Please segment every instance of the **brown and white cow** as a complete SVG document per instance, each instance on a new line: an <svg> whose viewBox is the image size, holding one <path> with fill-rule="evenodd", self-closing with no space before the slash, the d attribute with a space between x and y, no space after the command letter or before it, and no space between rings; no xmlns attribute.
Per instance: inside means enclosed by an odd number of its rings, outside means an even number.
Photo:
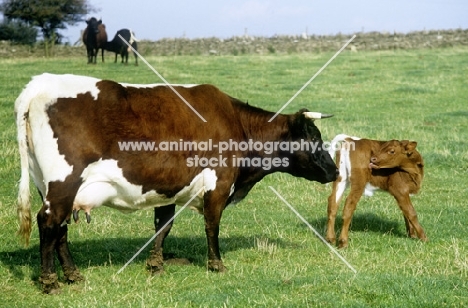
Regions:
<svg viewBox="0 0 468 308"><path fill-rule="evenodd" d="M350 192L346 199L343 211L343 224L337 247L344 248L348 246L348 233L352 217L358 202L363 194L371 197L376 190L383 190L389 192L396 200L404 216L407 233L412 238L418 237L424 241L428 239L418 220L416 212L411 202L410 195L419 192L424 174L423 169L423 160L420 154L416 149L417 142L407 140L403 141L394 140L388 141L382 141L362 139L341 134L335 137L331 143L330 154L333 158L336 153L336 161L339 171L338 179L333 184L332 192L328 199L328 217L326 235L327 241L333 244L337 241L334 226L338 208L346 188L350 185ZM341 142L341 147L337 145Z"/></svg>
<svg viewBox="0 0 468 308"><path fill-rule="evenodd" d="M104 205L128 212L146 208L155 208L155 226L157 232L174 216L175 205L182 205L196 195L190 205L204 215L208 249L208 266L210 270L223 272L225 268L220 256L218 239L220 219L224 208L243 199L255 184L267 175L278 171L322 183L334 181L339 173L328 151L292 150L286 146L293 142L313 142L318 148L322 146L321 135L313 121L323 115L303 109L294 114L278 115L272 122L267 121L275 114L249 105L227 95L212 85L174 86L177 91L208 122L204 122L166 85L132 85L82 76L42 74L34 77L15 101L21 169L18 202L20 233L28 243L31 230L29 175L41 194L43 205L37 216L40 237L41 271L40 279L45 293L55 293L60 289L54 263L54 256L56 251L67 282L80 281L82 277L72 259L67 242L67 224L83 209L89 219L92 208ZM175 151L141 151L123 150L120 146L123 141L174 142L208 142L216 145L242 143L244 148L232 146L221 153L219 148L194 148ZM171 228L172 222L157 237L147 264L154 273L163 269L162 248L164 240ZM219 158L218 165L203 166L188 160L195 158L212 162ZM260 145L268 142L278 148L261 149ZM242 165L238 164L240 158L244 159Z"/></svg>

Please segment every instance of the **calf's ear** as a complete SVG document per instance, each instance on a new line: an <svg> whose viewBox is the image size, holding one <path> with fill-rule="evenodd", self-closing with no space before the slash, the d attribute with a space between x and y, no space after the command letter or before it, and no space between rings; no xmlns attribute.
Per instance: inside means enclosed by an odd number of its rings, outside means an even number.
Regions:
<svg viewBox="0 0 468 308"><path fill-rule="evenodd" d="M410 141L406 140L404 141L402 141L403 148L404 146L405 151L408 156L412 154L415 149L417 145L417 142L415 141ZM405 142L405 144L403 144L403 142Z"/></svg>

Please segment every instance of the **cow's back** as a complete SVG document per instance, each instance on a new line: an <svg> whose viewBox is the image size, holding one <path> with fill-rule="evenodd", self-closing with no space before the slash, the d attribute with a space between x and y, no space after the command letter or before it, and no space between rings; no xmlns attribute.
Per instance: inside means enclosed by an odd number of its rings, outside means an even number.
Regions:
<svg viewBox="0 0 468 308"><path fill-rule="evenodd" d="M27 86L16 102L17 112L28 114L30 158L34 165L31 166L34 182L44 196L48 192L44 184L54 181L64 181L66 177L77 170L86 170L88 166L104 161L115 161L123 177L133 184L143 186L142 192L153 191L170 197L175 195L190 184L192 180L203 172L203 167L189 167L185 163L190 152L184 151L126 150L121 148L122 142L153 142L156 146L162 142L181 141L206 142L210 140L215 144L220 140L244 140L243 131L232 105L230 97L220 91L215 86L203 85L190 87L176 86L175 88L208 122L204 122L167 86L122 85L115 82L80 76L43 74L35 77ZM218 169L218 175L226 170Z"/></svg>

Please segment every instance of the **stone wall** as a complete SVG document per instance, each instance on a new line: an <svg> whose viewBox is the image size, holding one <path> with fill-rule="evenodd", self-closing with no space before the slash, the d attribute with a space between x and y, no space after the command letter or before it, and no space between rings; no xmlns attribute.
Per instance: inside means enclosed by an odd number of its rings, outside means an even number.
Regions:
<svg viewBox="0 0 468 308"><path fill-rule="evenodd" d="M263 37L241 36L233 37L228 39L212 38L189 39L183 38L168 38L155 41L149 41L143 40L138 43L139 51L143 56L206 55L283 54L335 51L339 50L352 36L339 34L323 36L302 34L295 36L285 36ZM455 30L423 31L404 33L382 33L376 32L356 33L356 37L347 48L354 51L369 50L418 49L463 46L468 46L468 29L457 29ZM39 43L34 46L27 46L13 45L8 42L0 41L0 57L5 58L38 57L44 57L44 47ZM84 46L73 46L55 45L52 51L53 56L57 57L78 56L86 57L86 51Z"/></svg>
<svg viewBox="0 0 468 308"><path fill-rule="evenodd" d="M309 52L336 51L344 45L353 35L336 35L330 36L304 35L294 36L256 37L247 36L235 37L227 39L212 38L190 39L178 38L162 39L154 42L144 41L139 42L139 49L143 55L230 55L253 54L271 54L275 53L282 54ZM363 33L356 33L356 37L348 47L353 51L366 50L416 49L461 46L468 46L468 30L456 29L458 30L430 31L424 31L405 33L381 33L377 32Z"/></svg>

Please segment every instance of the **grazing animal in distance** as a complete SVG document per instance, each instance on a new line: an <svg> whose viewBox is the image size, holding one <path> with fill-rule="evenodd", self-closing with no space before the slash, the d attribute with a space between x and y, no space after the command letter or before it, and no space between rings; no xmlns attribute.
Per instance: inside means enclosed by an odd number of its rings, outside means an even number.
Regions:
<svg viewBox="0 0 468 308"><path fill-rule="evenodd" d="M348 246L348 233L353 214L362 195L372 196L375 190L384 190L391 194L396 200L404 216L407 233L412 238L418 237L423 241L427 240L426 235L418 220L417 215L410 198L410 194L416 194L420 189L424 174L424 165L422 157L416 149L417 142L405 140L401 141L396 140L382 141L363 139L340 134L333 139L330 149L330 154L333 158L336 153L336 163L339 170L339 177L333 184L332 192L328 199L328 216L326 232L326 240L334 245L336 238L334 226L338 208L346 188L350 185L350 192L346 199L343 211L343 224L337 247L344 248ZM342 142L341 148L337 148L338 142Z"/></svg>
<svg viewBox="0 0 468 308"><path fill-rule="evenodd" d="M87 50L88 64L96 64L97 54L101 48L102 62L104 62L104 48L107 41L107 35L105 27L101 19L99 20L93 17L86 20L87 25L86 29L83 31L82 40L85 45Z"/></svg>
<svg viewBox="0 0 468 308"><path fill-rule="evenodd" d="M157 236L147 264L152 274L163 271L163 243L172 226L172 222L165 226L175 214L175 205L183 205L192 199L189 206L199 211L204 217L208 251L208 270L222 272L226 269L221 259L218 236L221 216L226 206L242 201L255 184L273 172L283 172L312 181L323 183L334 181L338 173L335 163L326 151L312 151L308 148L300 148L294 151L273 145L293 143L323 145L320 132L313 120L332 116L302 109L293 114L275 114L247 104L226 94L212 85L169 86L165 85L133 85L83 76L45 74L32 78L15 102L15 109L21 167L21 175L18 196L19 233L28 244L31 231L31 213L29 179L32 178L42 198L42 206L36 217L40 236L41 273L39 278L44 293L56 293L60 290L54 260L56 253L63 269L65 282L75 282L83 279L74 262L68 246L68 225L72 217L76 220L80 209L86 212L88 222L92 208L104 205L128 212L154 207L154 220ZM128 147L127 141L140 142L154 142L157 146L169 141L181 144L177 151L159 151ZM178 95L182 97L208 121L203 123L188 106L183 103ZM257 147L270 141L268 148ZM219 146L206 149L208 143Z"/></svg>
<svg viewBox="0 0 468 308"><path fill-rule="evenodd" d="M115 53L115 59L114 63L116 63L118 55L122 56L121 57L121 63L128 64L128 56L131 49L126 43L127 41L131 45L134 50L138 51L137 40L134 34L131 30L127 29L122 29L117 32L112 41L107 42L105 45L105 49ZM134 54L135 58L135 65L138 66L138 58L135 52Z"/></svg>

